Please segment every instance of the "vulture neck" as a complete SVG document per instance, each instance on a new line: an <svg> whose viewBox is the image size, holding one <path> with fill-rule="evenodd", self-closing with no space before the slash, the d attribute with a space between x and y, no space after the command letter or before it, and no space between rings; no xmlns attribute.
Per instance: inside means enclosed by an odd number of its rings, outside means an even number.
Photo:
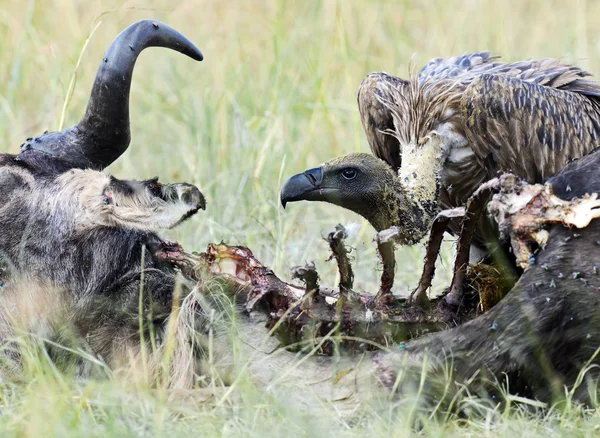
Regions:
<svg viewBox="0 0 600 438"><path fill-rule="evenodd" d="M394 174L391 183L385 191L380 204L381 208L372 210L370 222L378 232L395 226L400 230L395 240L402 245L412 245L418 243L427 233L437 212L437 204L434 198L420 198L414 195L423 191L412 191L400 177Z"/></svg>
<svg viewBox="0 0 600 438"><path fill-rule="evenodd" d="M409 200L417 203L436 202L438 191L438 176L441 169L440 163L443 154L442 147L442 142L439 135L434 131L427 137L425 145L417 145L413 143L401 147L402 164L398 172L398 176L404 188L405 194Z"/></svg>

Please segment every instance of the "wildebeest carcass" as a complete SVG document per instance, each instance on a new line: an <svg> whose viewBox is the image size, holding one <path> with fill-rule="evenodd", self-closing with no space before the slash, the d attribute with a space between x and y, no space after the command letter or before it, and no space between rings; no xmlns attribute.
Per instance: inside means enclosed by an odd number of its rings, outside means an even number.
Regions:
<svg viewBox="0 0 600 438"><path fill-rule="evenodd" d="M172 257L178 254L178 246L163 240L155 231L174 227L205 207L205 199L197 187L189 184L161 184L157 178L141 181L120 180L101 171L126 151L130 141L129 116L129 93L134 65L139 53L147 47L158 46L176 50L198 61L203 60L200 51L179 32L162 23L145 20L132 24L115 38L100 63L85 114L79 123L61 132L48 132L26 140L18 154L0 154L0 255L5 266L3 294L0 298L2 333L4 339L11 336L19 323L21 328L48 338L71 336L86 340L94 352L110 363L115 361L116 351L125 351L129 341L140 340L142 326L151 327L158 339L172 307L173 294L177 284L177 271Z"/></svg>

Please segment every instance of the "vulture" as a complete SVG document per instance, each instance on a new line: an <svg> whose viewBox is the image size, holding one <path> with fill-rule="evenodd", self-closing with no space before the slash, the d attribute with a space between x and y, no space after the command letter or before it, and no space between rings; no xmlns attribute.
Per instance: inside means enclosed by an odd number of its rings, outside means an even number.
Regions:
<svg viewBox="0 0 600 438"><path fill-rule="evenodd" d="M505 63L486 51L448 58L434 58L415 75L406 80L381 72L368 74L359 88L357 100L362 124L373 154L353 153L333 159L289 178L280 191L283 208L290 202L303 200L328 202L351 210L365 217L379 233L393 227L393 241L402 245L412 245L423 239L439 211L462 206L480 185L502 173L511 173L531 183L542 183L574 159L596 150L600 133L600 85L589 79L590 73L556 59L535 59ZM489 238L491 221L483 221L476 230L474 245L488 254L498 248L497 240ZM379 244L384 266L384 276L393 277L394 259L392 243ZM379 299L389 293L382 279L382 287L378 294ZM423 302L425 291L419 291L414 301ZM449 228L455 235L459 228Z"/></svg>

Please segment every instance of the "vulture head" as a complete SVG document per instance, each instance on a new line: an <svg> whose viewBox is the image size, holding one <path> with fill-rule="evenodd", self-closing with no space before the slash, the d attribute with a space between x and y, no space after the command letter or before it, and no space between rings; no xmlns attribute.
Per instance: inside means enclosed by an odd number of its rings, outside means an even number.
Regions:
<svg viewBox="0 0 600 438"><path fill-rule="evenodd" d="M289 178L281 190L281 202L284 208L289 202L302 201L324 201L348 209L366 218L377 231L382 231L394 225L401 225L398 240L406 245L416 243L417 227L422 228L425 218L413 210L414 203L408 202L405 190L393 168L384 161L372 155L364 153L354 153L332 159L315 168L308 169Z"/></svg>
<svg viewBox="0 0 600 438"><path fill-rule="evenodd" d="M149 47L163 47L175 50L198 61L203 60L203 55L189 40L176 30L160 22L149 20L142 20L131 25L119 34L112 42L101 61L84 115L78 123L60 132L49 132L27 139L16 159L33 164L39 164L51 162L63 169L75 168L101 170L112 163L125 152L130 143L129 98L133 69L138 56L141 51Z"/></svg>
<svg viewBox="0 0 600 438"><path fill-rule="evenodd" d="M408 81L382 73L372 73L363 80L357 98L362 122L373 154L350 154L330 160L319 167L294 176L288 180L282 190L281 199L284 206L287 202L299 200L317 200L329 202L356 212L366 218L378 232L396 226L395 241L403 245L419 242L427 232L438 209L438 181L440 156L446 153L447 146L443 140L442 131L447 129L447 119L451 113L442 99L448 97L449 92L442 93L429 100L423 98L434 88L431 82L421 86L416 80Z"/></svg>

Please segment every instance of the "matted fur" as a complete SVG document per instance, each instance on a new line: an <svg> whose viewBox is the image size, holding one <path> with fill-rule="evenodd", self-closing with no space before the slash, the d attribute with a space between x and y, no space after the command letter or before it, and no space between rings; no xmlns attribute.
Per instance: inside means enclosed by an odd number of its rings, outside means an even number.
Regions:
<svg viewBox="0 0 600 438"><path fill-rule="evenodd" d="M153 327L151 339L145 331L132 326L116 327L110 319L96 319L94 324L86 329L86 314L89 310L86 300L75 300L70 292L27 278L14 278L4 286L0 298L0 343L5 347L0 350L0 368L4 378L10 377L18 379L22 366L19 346L47 348L50 359L64 371L72 370L80 379L89 377L94 366L106 367L114 374L124 377L130 382L186 389L194 386L197 375L211 376L222 384L232 366L232 358L226 341L223 310L228 307L218 302L219 293L215 293L209 298L202 293L198 285L191 291L182 284L175 288L169 316L160 324Z"/></svg>
<svg viewBox="0 0 600 438"><path fill-rule="evenodd" d="M100 171L73 169L61 175L56 179L58 188L53 202L64 202L73 201L78 205L73 210L73 217L77 222L79 227L83 228L95 225L103 226L133 228L144 230L156 230L172 228L181 222L182 218L198 210L199 206L182 200L183 189L190 186L181 184L173 186L172 190L177 191L177 197L168 201L152 193L146 182L132 181L126 181L128 193L118 190L124 181L119 181L119 185L114 184L114 178ZM164 187L159 187L160 192L164 192Z"/></svg>
<svg viewBox="0 0 600 438"><path fill-rule="evenodd" d="M138 356L144 359L143 369L153 368L150 363L159 351L163 335L174 307L173 293L180 286L182 296L186 296L194 285L178 281L178 272L171 262L153 254L166 243L154 230L173 227L204 207L204 198L196 187L186 184L162 185L155 179L144 181L123 181L98 171L65 169L59 162L24 163L7 154L0 154L0 194L4 201L0 206L0 253L7 272L2 271L4 286L0 301L0 337L10 347L12 335L26 334L37 339L49 339L43 344L52 351L51 356L71 367L73 362L66 359L65 351L76 349L97 355L100 359L116 369ZM67 349L58 347L63 341L70 345ZM153 354L140 354L145 348ZM159 349L153 352L151 345Z"/></svg>

